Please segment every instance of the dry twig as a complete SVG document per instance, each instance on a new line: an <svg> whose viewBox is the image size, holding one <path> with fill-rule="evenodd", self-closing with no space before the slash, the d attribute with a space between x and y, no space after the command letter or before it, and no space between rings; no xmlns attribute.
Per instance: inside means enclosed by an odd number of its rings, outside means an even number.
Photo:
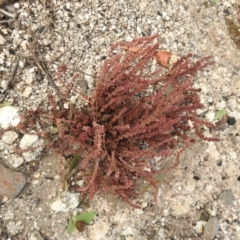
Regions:
<svg viewBox="0 0 240 240"><path fill-rule="evenodd" d="M2 101L7 95L9 91L9 90L13 85L15 78L17 72L19 67L19 59L20 61L19 57L18 57L14 67L13 71L11 75L11 77L8 84L8 87L4 94L1 98L0 101Z"/></svg>

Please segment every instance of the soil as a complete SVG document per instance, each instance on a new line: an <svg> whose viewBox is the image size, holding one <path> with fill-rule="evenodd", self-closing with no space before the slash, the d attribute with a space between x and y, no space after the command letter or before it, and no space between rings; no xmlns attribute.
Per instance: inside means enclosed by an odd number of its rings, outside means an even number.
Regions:
<svg viewBox="0 0 240 240"><path fill-rule="evenodd" d="M141 240L217 239L221 240L238 239L240 234L240 191L239 137L240 129L240 39L240 22L239 18L240 2L236 0L212 1L196 0L164 0L142 1L124 0L118 1L96 0L89 1L45 0L16 1L12 3L4 1L0 8L0 77L1 103L10 102L22 113L41 105L48 108L47 95L58 97L57 88L64 89L68 81L58 84L55 76L56 68L63 63L67 64L69 77L76 71L80 72L81 87L90 92L94 86L94 77L106 58L109 47L117 41L129 41L135 38L159 33L163 49L180 56L191 52L195 60L205 56L212 55L216 61L215 65L196 74L194 81L196 86L202 89L200 96L205 109L197 113L205 119L216 124L215 115L221 110L226 109L228 119L215 131L207 134L221 138L221 142L199 142L183 154L180 166L172 172L162 176L157 203L154 202L151 190L143 191L138 202L143 209L134 209L121 200L108 196L97 195L90 204L78 204L78 197L73 193L67 195L59 174L59 157L47 149L33 161L25 161L17 167L12 166L12 149L18 147L21 136L10 147L0 141L1 161L10 167L27 175L27 183L21 193L15 199L1 198L0 210L0 238L11 240L71 240L82 239L99 240L103 239L124 240L136 239ZM84 228L83 232L75 231L71 234L66 232L70 214L75 215L93 210L96 214L94 220ZM73 93L69 101L77 104L81 101Z"/></svg>

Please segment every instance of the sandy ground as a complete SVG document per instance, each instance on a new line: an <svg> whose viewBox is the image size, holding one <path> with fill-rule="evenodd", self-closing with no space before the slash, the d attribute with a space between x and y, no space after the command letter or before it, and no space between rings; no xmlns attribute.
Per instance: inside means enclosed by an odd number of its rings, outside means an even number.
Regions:
<svg viewBox="0 0 240 240"><path fill-rule="evenodd" d="M134 209L121 201L110 196L96 196L90 206L76 206L76 195L64 192L60 181L57 156L48 151L30 163L20 159L16 162L12 152L20 140L21 136L10 146L0 140L1 160L11 168L24 172L27 177L27 184L18 197L13 200L2 197L0 207L0 238L10 240L70 240L83 239L98 240L102 239L125 240L145 240L214 239L229 240L238 239L240 234L240 194L239 190L240 184L239 143L240 93L240 37L238 15L240 4L239 0L220 0L215 4L209 4L215 1L175 0L135 1L131 0L109 1L105 0L79 1L42 0L34 1L28 0L0 6L0 22L0 72L1 102L12 102L14 107L18 107L20 113L40 105L48 107L47 95L57 95L54 88L56 67L62 63L66 63L70 71L80 71L82 79L86 81L91 91L94 79L85 74L93 75L98 71L107 55L110 45L121 40L128 41L135 38L159 33L163 49L169 50L179 56L192 52L195 59L212 54L217 64L195 75L195 87L202 87L201 100L206 106L203 112L198 112L207 120L214 123L214 116L219 110L226 109L228 116L237 121L234 125L228 124L222 129L211 133L223 140L219 142L199 142L183 155L180 166L174 171L165 176L159 187L158 203L154 203L151 191L143 193L138 203L142 206L142 209ZM70 213L76 214L92 210L97 214L92 223L82 232L76 231L69 236L66 229ZM52 77L53 85L46 71L40 71L38 65L44 58L47 71ZM78 101L78 96L72 96L71 101ZM17 71L14 78L12 77L17 65ZM13 89L8 90L11 84Z"/></svg>

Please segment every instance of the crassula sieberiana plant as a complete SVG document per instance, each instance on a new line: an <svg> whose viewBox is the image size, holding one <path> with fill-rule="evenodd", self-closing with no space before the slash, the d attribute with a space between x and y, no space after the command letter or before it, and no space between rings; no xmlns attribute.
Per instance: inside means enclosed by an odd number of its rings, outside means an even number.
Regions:
<svg viewBox="0 0 240 240"><path fill-rule="evenodd" d="M73 106L67 110L58 106L58 102L50 96L51 111L39 108L34 111L27 112L21 125L30 130L34 130L46 139L46 146L51 148L60 155L63 163L70 158L79 158L74 166L75 174L71 179L78 180L84 180L82 186L76 186L74 190L81 193L81 197L93 198L96 193L116 195L136 207L131 200L137 196L136 188L138 180L142 179L146 181L154 188L156 197L158 187L155 178L159 173L171 171L178 166L181 153L198 140L213 141L217 139L204 137L200 128L204 127L215 128L212 124L197 117L196 110L205 107L200 103L199 90L193 87L193 74L214 63L209 56L193 62L190 55L182 57L168 70L159 65L152 67L159 46L158 35L136 39L131 42L119 42L111 47L107 58L97 76L95 87L91 95L85 95L81 92L73 91L81 97L85 99L86 105L82 107ZM167 168L161 168L161 163L168 157L174 157L174 162ZM57 78L61 79L67 68L63 65L58 67ZM136 48L140 51L122 51L121 46L125 48ZM71 84L79 77L74 74ZM36 126L41 126L42 131L36 130ZM66 97L60 101L69 101ZM152 158L157 159L153 163Z"/></svg>

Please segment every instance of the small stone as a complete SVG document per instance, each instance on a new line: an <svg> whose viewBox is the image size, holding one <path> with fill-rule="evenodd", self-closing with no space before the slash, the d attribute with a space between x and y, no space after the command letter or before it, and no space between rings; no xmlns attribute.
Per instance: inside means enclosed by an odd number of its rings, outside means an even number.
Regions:
<svg viewBox="0 0 240 240"><path fill-rule="evenodd" d="M64 105L64 109L69 109L69 103L64 103L63 107Z"/></svg>
<svg viewBox="0 0 240 240"><path fill-rule="evenodd" d="M206 224L205 228L204 229L204 239L207 240L213 240L216 235L217 235L219 230L219 226L218 221L216 217L212 217L214 218L210 218Z"/></svg>
<svg viewBox="0 0 240 240"><path fill-rule="evenodd" d="M0 109L0 127L3 127L1 128L6 129L10 127L11 126L15 127L16 126L20 123L20 117L18 113L18 108L11 106L6 106L1 108Z"/></svg>
<svg viewBox="0 0 240 240"><path fill-rule="evenodd" d="M37 159L37 158L40 154L44 147L44 143L43 139L40 139L39 141L39 137L36 135L25 134L21 140L20 143L20 148L24 150L34 148L34 151L28 151L23 153L22 156L24 157L25 161L29 162Z"/></svg>
<svg viewBox="0 0 240 240"><path fill-rule="evenodd" d="M137 26L137 31L138 33L142 33L142 28L141 30L140 26Z"/></svg>
<svg viewBox="0 0 240 240"><path fill-rule="evenodd" d="M1 30L4 35L6 35L8 34L8 29L7 28L4 28L2 29Z"/></svg>
<svg viewBox="0 0 240 240"><path fill-rule="evenodd" d="M42 145L44 145L44 141L42 140L40 140L39 143L38 148L34 149L34 151L32 151L24 152L22 155L25 161L30 162L36 160L38 160L36 159L40 156L42 149L43 151L44 146Z"/></svg>
<svg viewBox="0 0 240 240"><path fill-rule="evenodd" d="M27 86L22 94L23 97L28 98L32 92L32 87L28 86Z"/></svg>
<svg viewBox="0 0 240 240"><path fill-rule="evenodd" d="M14 6L17 10L18 9L20 8L20 4L16 2L15 4L14 2Z"/></svg>
<svg viewBox="0 0 240 240"><path fill-rule="evenodd" d="M70 98L70 102L74 104L75 104L77 100L77 96L71 96Z"/></svg>
<svg viewBox="0 0 240 240"><path fill-rule="evenodd" d="M44 38L43 40L43 44L46 46L52 43L52 40L50 39Z"/></svg>
<svg viewBox="0 0 240 240"><path fill-rule="evenodd" d="M20 60L19 63L19 65L22 69L24 67L25 63L25 62Z"/></svg>
<svg viewBox="0 0 240 240"><path fill-rule="evenodd" d="M38 231L35 231L31 233L29 238L27 239L30 240L44 240L44 239Z"/></svg>
<svg viewBox="0 0 240 240"><path fill-rule="evenodd" d="M23 49L25 51L29 50L28 49L28 42L29 41L25 40L23 41L22 41L20 45Z"/></svg>
<svg viewBox="0 0 240 240"><path fill-rule="evenodd" d="M36 207L40 202L41 201L40 198L35 198L30 201L30 204L32 207Z"/></svg>
<svg viewBox="0 0 240 240"><path fill-rule="evenodd" d="M26 179L23 173L14 171L5 167L4 166L0 164L0 195L5 196L12 199L16 197L21 191L25 185L26 183Z"/></svg>
<svg viewBox="0 0 240 240"><path fill-rule="evenodd" d="M7 90L9 86L9 85L8 81L4 80L1 81L1 86L3 90Z"/></svg>
<svg viewBox="0 0 240 240"><path fill-rule="evenodd" d="M81 80L77 82L79 87L80 87L82 93L85 94L87 92L88 86L87 82L85 80Z"/></svg>
<svg viewBox="0 0 240 240"><path fill-rule="evenodd" d="M39 174L41 173L34 173L34 178L38 179L41 175Z"/></svg>
<svg viewBox="0 0 240 240"><path fill-rule="evenodd" d="M208 103L212 103L213 102L213 98L211 96L207 99Z"/></svg>
<svg viewBox="0 0 240 240"><path fill-rule="evenodd" d="M13 217L15 217L13 212L9 211L7 211L3 218L5 219L3 220L10 220L15 218Z"/></svg>
<svg viewBox="0 0 240 240"><path fill-rule="evenodd" d="M196 221L195 231L199 234L203 234L203 230L205 225L206 225L206 221L198 221L197 223Z"/></svg>
<svg viewBox="0 0 240 240"><path fill-rule="evenodd" d="M60 197L56 199L53 203L50 204L51 209L56 212L68 212L72 211L78 206L79 202L79 194L75 193L65 192L63 192Z"/></svg>
<svg viewBox="0 0 240 240"><path fill-rule="evenodd" d="M152 22L149 18L147 21L147 22L149 25L153 23Z"/></svg>
<svg viewBox="0 0 240 240"><path fill-rule="evenodd" d="M75 183L79 186L83 186L84 182L84 180L80 180Z"/></svg>
<svg viewBox="0 0 240 240"><path fill-rule="evenodd" d="M67 3L66 4L66 9L71 10L71 3L69 2Z"/></svg>
<svg viewBox="0 0 240 240"><path fill-rule="evenodd" d="M231 117L228 117L227 123L229 124L227 125L235 125L236 121L235 118Z"/></svg>
<svg viewBox="0 0 240 240"><path fill-rule="evenodd" d="M226 102L225 101L221 101L217 103L215 107L216 107L217 110L220 110L226 108Z"/></svg>
<svg viewBox="0 0 240 240"><path fill-rule="evenodd" d="M14 47L21 44L21 40L19 34L15 34L14 37L13 41Z"/></svg>
<svg viewBox="0 0 240 240"><path fill-rule="evenodd" d="M28 74L27 76L26 74L25 81L28 85L32 85L33 79L34 81L33 74ZM26 90L26 89L25 88L25 90Z"/></svg>
<svg viewBox="0 0 240 240"><path fill-rule="evenodd" d="M7 131L3 134L2 139L2 141L8 144L12 144L18 137L18 134L13 131Z"/></svg>
<svg viewBox="0 0 240 240"><path fill-rule="evenodd" d="M103 217L94 223L88 230L88 235L89 239L109 239L107 236L107 235L109 231L110 225L108 221L109 221L106 216L104 217ZM128 229L123 230L122 233L123 236L130 235L132 235L133 234L132 227L130 226L126 228ZM136 238L134 239L138 239L140 238Z"/></svg>
<svg viewBox="0 0 240 240"><path fill-rule="evenodd" d="M207 120L211 122L213 121L215 116L215 112L211 111L209 111L206 115Z"/></svg>
<svg viewBox="0 0 240 240"><path fill-rule="evenodd" d="M229 189L227 190L225 190L220 193L218 198L224 202L228 205L233 205L234 197L234 196L231 190Z"/></svg>
<svg viewBox="0 0 240 240"><path fill-rule="evenodd" d="M169 61L169 66L172 67L178 60L178 56L176 52L172 52L172 54Z"/></svg>
<svg viewBox="0 0 240 240"><path fill-rule="evenodd" d="M8 201L8 197L4 196L1 203L4 203Z"/></svg>
<svg viewBox="0 0 240 240"><path fill-rule="evenodd" d="M15 235L19 233L23 230L24 227L21 221L13 222L15 221L10 221L7 225L8 232L12 235Z"/></svg>
<svg viewBox="0 0 240 240"><path fill-rule="evenodd" d="M148 206L148 203L147 202L143 202L142 204L141 202L141 207L144 208Z"/></svg>
<svg viewBox="0 0 240 240"><path fill-rule="evenodd" d="M197 181L200 180L200 177L196 176L194 176L193 179Z"/></svg>
<svg viewBox="0 0 240 240"><path fill-rule="evenodd" d="M6 39L1 35L0 36L0 45L4 45L6 43Z"/></svg>
<svg viewBox="0 0 240 240"><path fill-rule="evenodd" d="M147 4L148 4L147 1L141 1L139 4L140 10L144 10L142 9L146 8Z"/></svg>
<svg viewBox="0 0 240 240"><path fill-rule="evenodd" d="M24 161L23 157L13 154L14 155L10 155L7 160L8 160L8 162L15 168L19 168L17 167L21 166Z"/></svg>
<svg viewBox="0 0 240 240"><path fill-rule="evenodd" d="M40 138L36 135L25 134L22 138L20 142L20 148L24 150L25 149L29 148L30 147L34 147L34 146L38 140Z"/></svg>
<svg viewBox="0 0 240 240"><path fill-rule="evenodd" d="M205 204L205 209L208 214L212 217L215 217L217 214L217 210L215 206L214 206L212 202L208 202L210 203Z"/></svg>
<svg viewBox="0 0 240 240"><path fill-rule="evenodd" d="M238 104L238 102L234 99L230 99L228 102L230 109L233 111L237 108Z"/></svg>
<svg viewBox="0 0 240 240"><path fill-rule="evenodd" d="M92 89L94 86L94 76L93 78L94 70L91 68L93 67L88 67L85 72L84 79L87 83L88 87L88 88Z"/></svg>

